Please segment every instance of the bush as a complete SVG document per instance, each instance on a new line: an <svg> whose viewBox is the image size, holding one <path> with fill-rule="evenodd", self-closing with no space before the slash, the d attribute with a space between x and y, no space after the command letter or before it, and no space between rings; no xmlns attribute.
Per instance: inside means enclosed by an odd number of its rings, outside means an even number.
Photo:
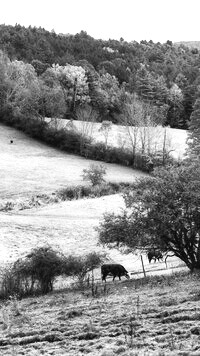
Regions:
<svg viewBox="0 0 200 356"><path fill-rule="evenodd" d="M34 294L36 291L45 294L53 290L53 284L55 277L62 274L64 257L61 253L52 249L52 248L48 246L34 249L27 255L23 258L18 259L12 266L11 268L4 273L3 282L3 292L10 295L17 294L21 296L30 294Z"/></svg>
<svg viewBox="0 0 200 356"><path fill-rule="evenodd" d="M65 201L66 200L71 200L75 199L75 200L87 197L100 197L102 196L114 194L119 192L123 192L126 188L129 188L133 185L130 183L114 183L110 182L106 183L101 183L101 184L93 186L84 186L80 185L73 187L74 186L64 188L58 191L57 194L58 198Z"/></svg>
<svg viewBox="0 0 200 356"><path fill-rule="evenodd" d="M78 278L78 281L82 284L87 274L93 270L93 269L98 267L101 263L103 259L103 256L95 252L93 252L83 256L73 256L71 255L65 258L64 267L64 273L66 276L70 276L76 278Z"/></svg>
<svg viewBox="0 0 200 356"><path fill-rule="evenodd" d="M0 298L8 299L11 296L23 297L29 295L41 294L45 294L53 290L53 284L57 276L64 275L69 277L78 278L79 283L83 283L84 280L88 272L99 266L102 261L103 257L97 253L93 252L81 257L72 255L64 256L61 252L53 250L50 246L47 246L34 249L24 257L19 259L13 264L1 271L2 280L1 283Z"/></svg>
<svg viewBox="0 0 200 356"><path fill-rule="evenodd" d="M83 180L86 180L91 182L92 186L95 186L100 184L104 182L104 176L106 173L106 168L102 165L91 164L89 167L89 169L84 169L83 172Z"/></svg>
<svg viewBox="0 0 200 356"><path fill-rule="evenodd" d="M91 187L79 185L77 186L73 186L64 188L58 191L57 196L62 200L68 200L79 199L90 196L91 192Z"/></svg>
<svg viewBox="0 0 200 356"><path fill-rule="evenodd" d="M2 271L1 269L1 284L0 297L3 299L7 299L12 295L23 295L27 294L26 287L26 283L24 286L22 281L13 273L13 269L11 265L10 265L3 269Z"/></svg>

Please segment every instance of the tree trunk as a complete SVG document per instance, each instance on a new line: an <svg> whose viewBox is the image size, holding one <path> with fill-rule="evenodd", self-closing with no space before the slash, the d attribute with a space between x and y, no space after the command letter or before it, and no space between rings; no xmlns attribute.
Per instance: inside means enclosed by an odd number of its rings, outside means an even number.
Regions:
<svg viewBox="0 0 200 356"><path fill-rule="evenodd" d="M200 238L199 238L197 250L197 256L196 254L197 261L198 266L199 264L199 270L200 268Z"/></svg>

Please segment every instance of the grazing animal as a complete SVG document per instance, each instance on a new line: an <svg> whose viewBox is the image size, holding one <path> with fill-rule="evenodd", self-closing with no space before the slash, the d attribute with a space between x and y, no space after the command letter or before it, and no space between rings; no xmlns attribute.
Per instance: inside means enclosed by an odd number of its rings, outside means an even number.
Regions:
<svg viewBox="0 0 200 356"><path fill-rule="evenodd" d="M10 144L14 143L13 142L13 140L10 140Z"/></svg>
<svg viewBox="0 0 200 356"><path fill-rule="evenodd" d="M101 266L102 281L104 281L104 279L106 283L106 278L108 275L112 275L113 277L113 282L115 278L115 277L119 276L119 280L121 280L121 276L125 276L128 279L130 279L130 277L126 269L120 264L105 264Z"/></svg>
<svg viewBox="0 0 200 356"><path fill-rule="evenodd" d="M153 249L152 249L148 251L147 256L150 264L153 259L154 261L155 263L157 259L158 261L163 259L163 255L162 255L161 251Z"/></svg>

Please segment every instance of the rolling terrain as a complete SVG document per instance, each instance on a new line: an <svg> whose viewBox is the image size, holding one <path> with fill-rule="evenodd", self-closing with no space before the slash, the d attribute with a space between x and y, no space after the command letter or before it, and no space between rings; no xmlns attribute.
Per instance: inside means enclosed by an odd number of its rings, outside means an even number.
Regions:
<svg viewBox="0 0 200 356"><path fill-rule="evenodd" d="M27 253L34 247L49 244L54 247L58 247L65 253L81 255L93 251L106 252L110 261L122 263L133 276L132 280L113 283L109 281L106 288L100 281L100 269L95 270L95 281L97 288L97 295L93 298L90 290L70 289L65 281L57 281L55 288L64 290L52 292L48 296L29 298L19 301L11 300L1 304L0 337L0 356L64 355L71 356L87 355L113 356L118 354L123 356L144 355L199 355L200 351L199 334L200 336L199 277L187 275L178 276L174 274L177 259L170 259L167 270L163 262L149 265L144 255L144 264L149 276L157 269L162 269L156 274L173 272L172 275L152 277L148 277L146 281L140 279L141 266L140 255L123 255L115 250L108 250L98 245L97 233L95 229L105 212L118 211L125 206L120 194L98 198L68 201L20 211L0 212L1 226L0 257L1 266ZM13 129L0 126L0 148L1 178L0 182L1 200L26 199L32 195L50 193L69 185L82 184L82 170L90 165L90 161L76 156L63 153L37 142ZM131 181L145 174L125 167L105 163L107 170L107 181Z"/></svg>

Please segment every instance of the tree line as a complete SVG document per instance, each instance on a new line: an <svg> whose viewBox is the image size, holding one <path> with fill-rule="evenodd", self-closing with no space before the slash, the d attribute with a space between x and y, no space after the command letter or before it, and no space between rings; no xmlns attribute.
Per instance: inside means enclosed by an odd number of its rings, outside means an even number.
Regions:
<svg viewBox="0 0 200 356"><path fill-rule="evenodd" d="M139 43L135 41L129 42L122 40L96 40L83 31L76 35L64 34L57 34L53 31L49 32L42 28L0 25L0 48L2 52L0 60L1 92L0 100L2 116L6 106L6 111L12 109L12 115L16 113L16 100L18 100L17 107L22 114L27 110L26 106L21 108L22 102L27 102L26 94L29 98L31 112L40 116L76 118L77 109L81 106L87 104L97 112L97 121L109 120L115 123L121 123L122 119L130 108L130 104L137 108L137 112L143 110L144 114L143 120L150 116L160 124L167 125L171 127L187 129L195 102L198 96L200 54L198 49L191 49L182 44L176 45L169 41L164 44L144 41ZM16 82L11 96L7 94L14 82ZM21 97L19 106L19 87ZM25 77L29 80L21 79Z"/></svg>

